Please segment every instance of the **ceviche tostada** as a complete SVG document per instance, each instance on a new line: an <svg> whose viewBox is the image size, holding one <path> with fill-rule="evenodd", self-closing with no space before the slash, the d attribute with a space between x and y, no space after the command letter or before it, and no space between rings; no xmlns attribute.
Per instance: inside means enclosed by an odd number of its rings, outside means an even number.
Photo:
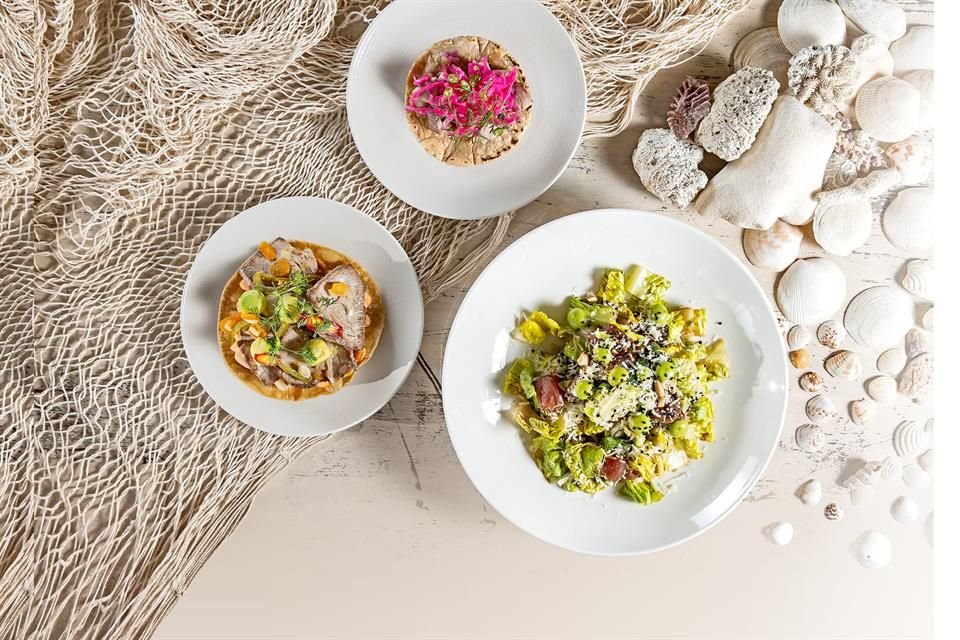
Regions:
<svg viewBox="0 0 960 640"><path fill-rule="evenodd" d="M267 396L280 399L297 400L335 392L351 380L356 370L370 359L377 345L384 326L384 307L377 286L360 265L335 250L306 242L277 238L271 242L261 242L256 252L245 261L227 284L221 296L218 333L221 350L230 369L250 387Z"/></svg>
<svg viewBox="0 0 960 640"><path fill-rule="evenodd" d="M417 139L428 153L446 163L459 166L478 165L500 157L517 145L531 118L532 104L530 88L521 68L512 56L498 43L475 36L461 36L436 42L414 62L407 76L405 99L408 122Z"/></svg>
<svg viewBox="0 0 960 640"><path fill-rule="evenodd" d="M657 502L670 490L673 473L703 455L702 443L714 441L713 414L709 383L726 378L729 374L724 340L707 338L706 309L689 307L671 308L663 298L671 282L639 266L606 272L596 292L569 298L562 319L540 310L523 316L512 337L534 347L530 352L513 362L504 375L503 392L515 399L510 416L527 435L530 453L546 479L566 490L593 493L615 486L623 496L645 505Z"/></svg>

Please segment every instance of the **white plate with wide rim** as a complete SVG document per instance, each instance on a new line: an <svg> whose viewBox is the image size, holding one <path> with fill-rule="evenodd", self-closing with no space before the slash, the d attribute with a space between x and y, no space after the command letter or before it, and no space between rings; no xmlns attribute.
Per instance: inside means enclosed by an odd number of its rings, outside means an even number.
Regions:
<svg viewBox="0 0 960 640"><path fill-rule="evenodd" d="M181 306L181 332L187 357L199 382L212 399L232 416L262 431L289 436L311 436L336 432L361 422L385 405L402 385L416 360L423 331L423 303L415 270L401 245L381 224L354 208L332 200L309 197L289 197L264 202L238 214L217 230L202 246L186 279ZM219 302L223 288L244 260L255 251L260 241L271 241L277 236L314 243L334 249L359 263L378 284L385 306L385 324L380 341L371 359L358 370L353 380L338 392L299 401L280 400L261 395L237 378L223 359L217 339Z"/></svg>
<svg viewBox="0 0 960 640"><path fill-rule="evenodd" d="M464 470L484 498L507 519L525 531L549 543L574 551L603 555L627 555L651 552L685 542L718 522L736 506L759 479L779 442L788 392L788 370L782 338L769 300L742 263L718 242L689 225L660 214L610 208L568 216L535 229L509 246L477 278L460 306L447 339L442 376L443 402L448 432ZM638 263L672 280L667 302L707 307L710 333L726 339L732 377L715 384L715 442L705 446L705 457L690 464L672 492L657 504L641 507L608 490L596 496L566 492L546 482L527 451L520 431L505 415L512 401L501 393L500 384L505 366L527 350L509 336L521 312L562 304L569 295L593 290L602 268L624 268Z"/></svg>
<svg viewBox="0 0 960 640"><path fill-rule="evenodd" d="M578 146L586 115L586 88L582 66L573 41L553 15L536 0L394 0L369 24L355 51L347 79L347 110L350 129L362 158L379 181L407 204L439 216L460 219L475 219L495 216L524 206L548 189L562 173ZM437 41L464 35L477 35L500 43L515 57L530 83L533 102L532 119L517 146L499 159L474 167L452 167L430 156L417 141L406 120L404 97L407 73L418 56Z"/></svg>

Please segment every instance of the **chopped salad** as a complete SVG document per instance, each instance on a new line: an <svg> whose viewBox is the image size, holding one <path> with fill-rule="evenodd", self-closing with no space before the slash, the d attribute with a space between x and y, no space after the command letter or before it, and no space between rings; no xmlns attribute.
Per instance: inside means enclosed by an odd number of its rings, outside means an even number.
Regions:
<svg viewBox="0 0 960 640"><path fill-rule="evenodd" d="M668 476L704 454L701 443L714 441L714 410L710 395L710 384L729 376L724 340L708 340L706 309L685 307L670 308L663 299L671 282L637 265L625 271L615 269L607 270L596 292L568 298L565 317L557 319L540 310L524 315L511 336L533 347L529 353L513 362L504 375L503 392L515 399L511 412L512 419L529 437L529 450L545 479L568 491L595 493L616 486L620 494L645 506L660 501L669 490Z"/></svg>

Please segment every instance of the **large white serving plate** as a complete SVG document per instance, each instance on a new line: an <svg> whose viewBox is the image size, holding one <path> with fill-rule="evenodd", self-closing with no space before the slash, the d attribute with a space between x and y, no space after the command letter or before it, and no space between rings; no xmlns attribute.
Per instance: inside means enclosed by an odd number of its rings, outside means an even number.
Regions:
<svg viewBox="0 0 960 640"><path fill-rule="evenodd" d="M235 216L214 233L202 247L188 275L181 304L181 331L186 355L199 382L215 402L232 416L260 430L282 435L305 436L332 433L357 424L384 406L404 382L416 359L423 331L423 303L415 270L400 244L381 224L356 209L332 200L308 197L290 197L264 202ZM294 402L265 397L247 386L234 375L222 357L217 338L219 302L225 284L262 240L270 241L279 236L330 247L358 262L370 274L379 287L385 306L385 325L379 345L370 360L360 368L352 381L336 393Z"/></svg>
<svg viewBox="0 0 960 640"><path fill-rule="evenodd" d="M449 435L465 471L484 498L507 519L541 540L578 552L609 555L636 554L655 551L686 541L718 522L738 504L762 474L777 445L786 408L788 370L779 327L766 296L742 263L718 242L685 223L655 213L612 209L575 214L542 226L514 242L485 269L468 292L450 330L443 365L443 403ZM658 503L644 508L609 491L594 497L581 493L568 493L546 482L526 450L518 428L504 416L511 403L500 391L503 368L526 350L509 336L521 312L561 304L569 295L593 290L602 268L624 268L639 263L673 281L668 302L707 307L710 332L727 340L732 377L715 385L716 442L705 446L705 458L688 465L689 476L677 481L677 490Z"/></svg>
<svg viewBox="0 0 960 640"><path fill-rule="evenodd" d="M580 140L586 113L586 91L583 71L575 45L556 18L536 0L394 0L368 26L355 51L347 79L347 110L350 129L360 154L374 175L399 198L419 209L447 218L474 219L499 215L529 203L549 188L567 166ZM463 35L479 36L501 43L519 63L532 87L533 117L518 145L502 157L477 167L450 167L426 153L409 128L404 107L406 77L413 62L436 41Z"/></svg>

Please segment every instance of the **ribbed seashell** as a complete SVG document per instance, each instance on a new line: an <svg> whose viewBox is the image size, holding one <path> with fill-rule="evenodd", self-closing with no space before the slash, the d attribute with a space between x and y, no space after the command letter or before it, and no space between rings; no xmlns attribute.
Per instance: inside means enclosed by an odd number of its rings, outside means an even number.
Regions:
<svg viewBox="0 0 960 640"><path fill-rule="evenodd" d="M869 288L862 291L851 300L844 314L844 325L849 335L857 342L875 349L883 349L897 343L913 324L913 302L905 292L891 286L882 285Z"/></svg>
<svg viewBox="0 0 960 640"><path fill-rule="evenodd" d="M905 354L909 360L921 354L933 351L932 346L932 340L930 334L924 330L917 328L911 328L905 336Z"/></svg>
<svg viewBox="0 0 960 640"><path fill-rule="evenodd" d="M904 466L902 474L903 480L908 486L918 489L924 489L930 486L931 481L930 474L925 471L916 464L909 464Z"/></svg>
<svg viewBox="0 0 960 640"><path fill-rule="evenodd" d="M921 454L918 458L918 462L921 468L929 473L933 473L934 469L934 449L928 449Z"/></svg>
<svg viewBox="0 0 960 640"><path fill-rule="evenodd" d="M800 376L799 380L799 384L803 390L813 393L819 392L823 386L823 380L820 375L813 371L809 371Z"/></svg>
<svg viewBox="0 0 960 640"><path fill-rule="evenodd" d="M892 440L894 449L897 455L901 457L910 457L916 455L927 447L928 441L928 436L922 427L916 421L908 420L900 423L895 429L893 433Z"/></svg>
<svg viewBox="0 0 960 640"><path fill-rule="evenodd" d="M899 171L901 175L902 185L907 186L923 183L929 178L933 165L933 149L930 141L925 135L914 134L904 140L890 145L885 152L889 163Z"/></svg>
<svg viewBox="0 0 960 640"><path fill-rule="evenodd" d="M903 368L907 360L906 354L898 348L890 348L879 355L877 362L877 369L882 373L892 376L897 375Z"/></svg>
<svg viewBox="0 0 960 640"><path fill-rule="evenodd" d="M869 486L857 486L850 489L850 496L851 504L857 506L870 503L875 495L875 489Z"/></svg>
<svg viewBox="0 0 960 640"><path fill-rule="evenodd" d="M823 321L836 313L846 296L846 282L842 271L832 262L824 258L808 258L795 261L783 274L777 287L776 298L779 307L787 319L800 324L809 324Z"/></svg>
<svg viewBox="0 0 960 640"><path fill-rule="evenodd" d="M893 58L889 51L889 44L870 34L865 34L853 40L850 48L857 57L858 63L858 76L854 84L854 92L857 93L862 86L872 80L882 77L892 75L894 64ZM854 99L845 106L843 111L849 118L855 118Z"/></svg>
<svg viewBox="0 0 960 640"><path fill-rule="evenodd" d="M742 236L742 241L744 252L748 260L757 267L779 272L787 268L798 256L804 233L798 228L779 219L767 230L745 229Z"/></svg>
<svg viewBox="0 0 960 640"><path fill-rule="evenodd" d="M784 45L776 27L767 27L750 32L739 41L732 52L732 60L734 71L749 66L767 69L772 72L782 87L787 85L786 75L791 53Z"/></svg>
<svg viewBox="0 0 960 640"><path fill-rule="evenodd" d="M930 307L923 315L921 321L921 326L925 329L932 332L934 331L934 307Z"/></svg>
<svg viewBox="0 0 960 640"><path fill-rule="evenodd" d="M927 69L917 69L903 73L899 76L919 90L921 97L921 103L920 122L917 129L921 131L934 128L934 71Z"/></svg>
<svg viewBox="0 0 960 640"><path fill-rule="evenodd" d="M780 546L784 546L790 543L794 534L794 528L790 523L784 522L778 522L769 526L766 530L766 534L769 540L775 544Z"/></svg>
<svg viewBox="0 0 960 640"><path fill-rule="evenodd" d="M882 465L877 462L865 462L841 484L844 488L851 489L860 486L872 486L877 484L882 476Z"/></svg>
<svg viewBox="0 0 960 640"><path fill-rule="evenodd" d="M799 487L796 494L803 504L808 505L815 505L819 503L822 497L822 486L820 482L815 479L811 479Z"/></svg>
<svg viewBox="0 0 960 640"><path fill-rule="evenodd" d="M906 263L903 276L901 279L901 285L910 293L920 298L928 300L933 300L934 296L934 289L935 281L933 269L933 264L930 260L920 259L910 260Z"/></svg>
<svg viewBox="0 0 960 640"><path fill-rule="evenodd" d="M919 91L912 85L898 78L890 76L872 80L861 87L856 98L855 109L856 117L861 129L874 138L883 142L895 142L905 139L917 130L920 123L921 97Z"/></svg>
<svg viewBox="0 0 960 640"><path fill-rule="evenodd" d="M921 353L908 361L898 379L898 389L900 393L910 397L914 402L925 403L932 395L934 383L934 368L933 355L929 353Z"/></svg>
<svg viewBox="0 0 960 640"><path fill-rule="evenodd" d="M919 508L916 502L910 498L905 496L899 496L893 502L890 509L891 515L896 521L903 524L907 524L916 520L919 515Z"/></svg>
<svg viewBox="0 0 960 640"><path fill-rule="evenodd" d="M906 30L906 19L905 12L896 4L882 0L837 0L838 4L843 12L860 30L873 35L887 42L892 42L903 36Z"/></svg>
<svg viewBox="0 0 960 640"><path fill-rule="evenodd" d="M837 521L843 518L844 510L835 503L828 503L824 509L824 515L827 520L833 521Z"/></svg>
<svg viewBox="0 0 960 640"><path fill-rule="evenodd" d="M857 426L864 426L870 423L876 415L877 409L876 401L866 398L861 399L851 402L849 410L851 419Z"/></svg>
<svg viewBox="0 0 960 640"><path fill-rule="evenodd" d="M805 347L808 345L812 337L810 331L801 325L795 325L787 332L787 344L790 349L793 350Z"/></svg>
<svg viewBox="0 0 960 640"><path fill-rule="evenodd" d="M867 199L852 199L847 201L831 205L819 203L814 211L813 222L813 232L815 240L827 253L838 256L846 256L867 242L873 223L873 215L870 203Z"/></svg>
<svg viewBox="0 0 960 640"><path fill-rule="evenodd" d="M890 480L895 478L901 474L901 464L894 456L886 456L880 463L880 474L882 479L886 480Z"/></svg>
<svg viewBox="0 0 960 640"><path fill-rule="evenodd" d="M795 431L795 440L798 447L802 450L810 452L815 452L821 449L826 443L826 435L822 428L815 424L803 424Z"/></svg>
<svg viewBox="0 0 960 640"><path fill-rule="evenodd" d="M892 557L892 548L889 539L881 533L872 530L865 532L858 537L853 546L854 553L859 563L864 567L870 569L879 569L888 565Z"/></svg>
<svg viewBox="0 0 960 640"><path fill-rule="evenodd" d="M819 342L823 345L831 349L836 349L840 347L845 340L847 333L840 321L832 319L820 324L817 330L817 337Z"/></svg>
<svg viewBox="0 0 960 640"><path fill-rule="evenodd" d="M893 377L886 375L880 375L869 379L866 384L866 390L868 395L873 399L880 403L891 403L898 395L897 382Z"/></svg>
<svg viewBox="0 0 960 640"><path fill-rule="evenodd" d="M884 234L891 243L898 248L924 250L933 246L935 235L934 208L933 190L926 187L914 187L901 190L883 213L882 226Z"/></svg>
<svg viewBox="0 0 960 640"><path fill-rule="evenodd" d="M784 45L793 54L810 45L843 44L846 39L846 23L843 13L836 4L827 0L784 0L779 8L777 24L779 33Z"/></svg>
<svg viewBox="0 0 960 640"><path fill-rule="evenodd" d="M894 73L899 75L908 71L919 69L927 69L932 70L934 66L934 30L932 26L926 25L914 25L909 28L904 36L893 43L890 48L891 53L894 59Z"/></svg>
<svg viewBox="0 0 960 640"><path fill-rule="evenodd" d="M824 365L825 370L833 377L846 380L852 380L858 378L862 372L863 368L859 357L856 353L846 350L841 350L831 355L825 360Z"/></svg>
<svg viewBox="0 0 960 640"><path fill-rule="evenodd" d="M836 424L842 421L842 417L836 407L835 403L828 397L821 394L813 397L808 400L805 406L805 411L808 418L816 425L825 426Z"/></svg>

